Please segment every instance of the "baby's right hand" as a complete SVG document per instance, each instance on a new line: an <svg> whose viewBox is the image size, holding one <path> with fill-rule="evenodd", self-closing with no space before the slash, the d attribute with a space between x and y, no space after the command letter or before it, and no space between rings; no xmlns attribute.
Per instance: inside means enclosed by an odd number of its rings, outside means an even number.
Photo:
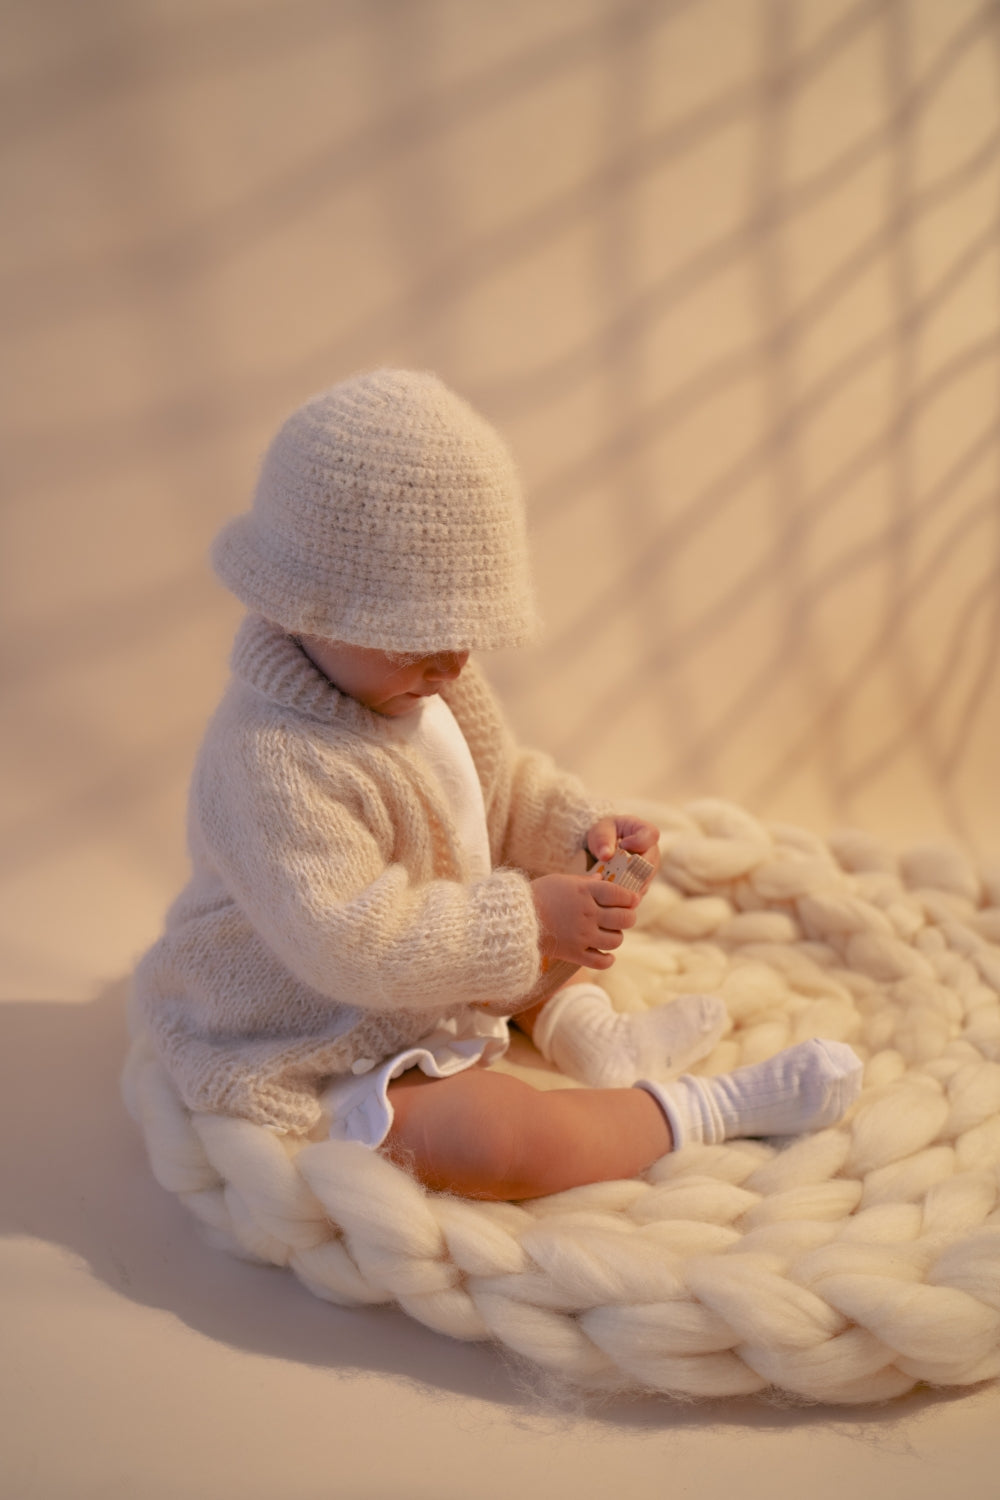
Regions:
<svg viewBox="0 0 1000 1500"><path fill-rule="evenodd" d="M615 962L611 951L622 945L623 931L635 924L635 909L641 900L637 893L595 877L564 874L553 874L532 880L532 893L542 932L541 950L545 959L565 961L591 969L607 969Z"/></svg>

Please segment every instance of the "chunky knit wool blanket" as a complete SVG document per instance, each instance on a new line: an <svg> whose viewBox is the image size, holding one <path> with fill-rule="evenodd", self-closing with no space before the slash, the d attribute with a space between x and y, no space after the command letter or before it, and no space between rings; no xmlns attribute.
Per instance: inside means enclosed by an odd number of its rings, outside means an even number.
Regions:
<svg viewBox="0 0 1000 1500"><path fill-rule="evenodd" d="M522 1205L483 1204L426 1192L401 1170L360 1145L279 1135L243 1120L186 1111L140 1029L134 1035L124 1080L125 1100L143 1132L156 1178L201 1220L213 1242L241 1256L289 1267L317 1296L343 1305L394 1303L431 1328L461 1340L496 1340L543 1369L581 1386L652 1390L684 1398L729 1396L771 1390L831 1403L882 1401L922 1383L963 1387L1000 1374L1000 868L983 871L954 849L921 846L898 856L870 836L851 833L825 840L794 826L766 824L727 802L705 801L681 808L646 808L663 830L661 872L613 969L602 976L616 1005L631 1010L695 989L723 995L733 1028L698 1071L722 1072L816 1034L849 1042L866 1061L863 1096L837 1127L790 1141L738 1141L668 1154L640 1178L577 1189Z"/></svg>

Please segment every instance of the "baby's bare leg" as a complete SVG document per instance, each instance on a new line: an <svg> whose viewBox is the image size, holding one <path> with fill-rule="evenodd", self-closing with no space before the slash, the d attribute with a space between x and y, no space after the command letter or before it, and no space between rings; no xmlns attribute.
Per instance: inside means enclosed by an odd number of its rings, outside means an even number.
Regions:
<svg viewBox="0 0 1000 1500"><path fill-rule="evenodd" d="M383 1150L410 1170L430 1190L453 1192L470 1198L514 1201L537 1197L593 1182L632 1177L672 1149L671 1132L662 1109L644 1089L580 1089L536 1090L515 1077L475 1067L446 1079L433 1080L413 1069L389 1087L396 1118Z"/></svg>

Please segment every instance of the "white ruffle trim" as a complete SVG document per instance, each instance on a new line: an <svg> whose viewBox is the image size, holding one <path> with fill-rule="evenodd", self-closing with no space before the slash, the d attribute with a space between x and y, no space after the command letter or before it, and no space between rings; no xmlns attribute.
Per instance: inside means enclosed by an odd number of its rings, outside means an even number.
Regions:
<svg viewBox="0 0 1000 1500"><path fill-rule="evenodd" d="M429 1077L440 1079L458 1074L482 1061L488 1064L500 1060L510 1045L507 1019L470 1010L466 1015L444 1021L418 1043L381 1062L363 1060L355 1063L351 1074L337 1077L320 1096L330 1140L355 1141L375 1149L385 1141L395 1116L388 1094L389 1084L409 1068L418 1067Z"/></svg>

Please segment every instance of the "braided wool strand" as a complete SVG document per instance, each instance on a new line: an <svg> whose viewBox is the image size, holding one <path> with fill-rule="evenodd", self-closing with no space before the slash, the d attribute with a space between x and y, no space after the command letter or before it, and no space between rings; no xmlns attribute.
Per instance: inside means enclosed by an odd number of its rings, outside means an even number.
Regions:
<svg viewBox="0 0 1000 1500"><path fill-rule="evenodd" d="M596 1184L521 1205L483 1204L425 1192L405 1172L358 1144L281 1136L243 1120L187 1111L141 1031L134 1036L124 1081L126 1099L144 1134L154 1175L196 1215L215 1244L243 1257L289 1267L316 1296L345 1306L394 1302L423 1324L457 1339L498 1341L563 1379L598 1388L642 1388L690 1399L778 1391L825 1402L859 1403L899 1396L919 1382L962 1387L1000 1375L1000 868L981 872L955 850L922 846L898 858L870 836L852 833L825 840L796 827L764 824L736 806L712 799L678 809L646 807L662 829L662 871L614 968L601 977L617 1007L631 1011L695 989L724 995L734 1027L699 1070L724 1072L816 1034L849 1042L866 1062L862 1098L839 1126L780 1145L742 1140L668 1154L639 1179Z"/></svg>

